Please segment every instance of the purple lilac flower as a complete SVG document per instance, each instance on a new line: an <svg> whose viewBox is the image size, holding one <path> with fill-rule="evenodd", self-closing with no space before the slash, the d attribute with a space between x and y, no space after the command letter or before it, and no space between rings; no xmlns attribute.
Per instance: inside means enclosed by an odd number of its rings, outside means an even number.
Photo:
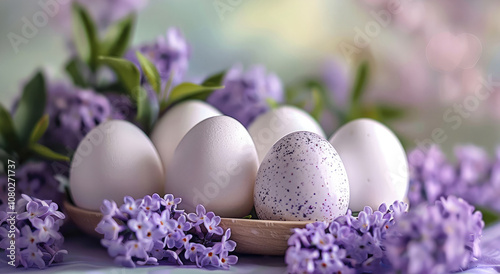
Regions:
<svg viewBox="0 0 500 274"><path fill-rule="evenodd" d="M238 64L229 69L224 78L223 84L225 88L216 91L208 98L208 102L220 110L224 114L233 117L242 123L246 128L259 115L269 110L269 106L266 99L271 99L279 103L283 102L284 98L284 90L281 80L273 73L268 73L264 66L256 65L244 73L243 66Z"/></svg>
<svg viewBox="0 0 500 274"><path fill-rule="evenodd" d="M10 243L11 237L7 236L12 232L9 233L9 231L8 227L4 226L1 226L0 229L0 249L7 249L10 245ZM19 229L16 227L14 234L16 237L17 238L19 234ZM11 239L14 240L16 239Z"/></svg>
<svg viewBox="0 0 500 274"><path fill-rule="evenodd" d="M34 218L31 222L35 228L39 230L38 236L40 240L45 242L52 238L53 239L58 240L62 238L62 236L58 231L59 228L55 222L54 218L52 216L48 216L43 220L39 218Z"/></svg>
<svg viewBox="0 0 500 274"><path fill-rule="evenodd" d="M124 230L123 226L121 226L112 218L103 218L99 223L96 228L97 232L105 235L105 239L114 240L118 239L118 234L123 230Z"/></svg>
<svg viewBox="0 0 500 274"><path fill-rule="evenodd" d="M219 226L221 219L212 212L207 213L203 205L198 205L196 214L192 213L188 214L176 207L181 203L181 199L168 194L162 198L157 193L151 196L147 195L142 199L124 198L124 204L118 207L115 202L105 200L101 208L104 217L98 225L96 231L105 236L101 241L102 245L108 249L108 254L114 258L117 264L128 267L134 267L138 265L156 265L161 261L173 262L180 265L190 262L202 267L210 265L227 269L231 265L237 263L237 257L228 253L235 250L236 243L229 239L231 234L229 229L225 231Z"/></svg>
<svg viewBox="0 0 500 274"><path fill-rule="evenodd" d="M231 252L235 250L236 244L234 241L229 240L231 233L231 229L228 228L222 237L220 242L215 244L213 248L215 249L213 250L219 251L223 250Z"/></svg>
<svg viewBox="0 0 500 274"><path fill-rule="evenodd" d="M220 254L220 266L225 269L229 269L230 265L233 265L237 263L238 261L238 257L234 255L228 255L228 251L225 251Z"/></svg>
<svg viewBox="0 0 500 274"><path fill-rule="evenodd" d="M64 195L60 188L60 183L55 179L53 170L48 162L27 162L16 169L16 195L19 196L23 193L31 196L35 196L45 200L50 200L56 203L61 203ZM0 175L0 210L5 209L8 196L7 195L8 179L6 175Z"/></svg>
<svg viewBox="0 0 500 274"><path fill-rule="evenodd" d="M120 206L120 212L127 214L132 218L136 217L140 209L139 210L140 203L143 201L140 199L136 200L129 196L128 196L124 198L124 204ZM104 205L107 202L103 202ZM113 215L108 215L111 216L115 216ZM107 215L103 212L103 214Z"/></svg>
<svg viewBox="0 0 500 274"><path fill-rule="evenodd" d="M488 155L484 149L471 145L455 147L456 163L449 161L438 146L433 146L427 150L417 149L409 153L410 179L409 201L413 205L417 205L422 203L431 204L443 197L453 195L462 198L472 204L492 209L496 211L500 211L500 201L497 196L500 196L500 160L499 153L492 159Z"/></svg>
<svg viewBox="0 0 500 274"><path fill-rule="evenodd" d="M203 223L205 218L206 212L205 208L201 205L198 205L196 208L196 214L194 213L189 213L188 216L189 221L193 222L194 224L192 225L198 225Z"/></svg>
<svg viewBox="0 0 500 274"><path fill-rule="evenodd" d="M137 109L135 104L132 101L129 96L122 94L115 93L109 92L104 94L104 95L108 100L111 106L111 113L110 115L112 119L119 120L125 120L131 122L135 122L135 118L137 113Z"/></svg>
<svg viewBox="0 0 500 274"><path fill-rule="evenodd" d="M162 84L166 84L172 74L172 86L179 84L183 81L184 77L189 65L190 49L188 44L180 30L176 28L169 28L167 31L165 36L159 36L155 42L142 45L131 49L125 54L125 58L136 64L136 66L140 69L139 62L135 53L138 51L151 61L158 70ZM144 74L142 72L141 82L145 84L146 80Z"/></svg>
<svg viewBox="0 0 500 274"><path fill-rule="evenodd" d="M48 85L46 112L49 114L50 120L48 130L42 138L41 142L51 147L61 147L69 151L75 151L79 143L89 131L101 123L111 118L112 108L107 98L90 90L83 90L63 82L55 82Z"/></svg>
<svg viewBox="0 0 500 274"><path fill-rule="evenodd" d="M46 200L42 200L22 194L16 206L18 212L18 217L15 224L16 230L14 234L18 243L16 247L16 253L21 255L16 257L15 266L34 267L43 268L52 264L61 262L63 258L62 255L67 254L66 250L60 249L64 240L62 235L59 231L60 226L65 216L62 212L57 211L58 207L55 203ZM5 250L7 256L10 239L9 237L10 231L10 225L5 217L1 219L0 226L0 248ZM9 214L5 211L1 211L2 217Z"/></svg>
<svg viewBox="0 0 500 274"><path fill-rule="evenodd" d="M462 199L450 195L447 199L443 197L432 205L426 205L422 204L408 212L395 217L394 225L388 229L385 244L387 257L394 270L404 273L445 273L466 269L470 263L480 257L479 241L484 225L481 213Z"/></svg>
<svg viewBox="0 0 500 274"><path fill-rule="evenodd" d="M214 217L209 218L211 217L204 218L204 225L207 230L208 233L211 234L221 235L223 234L223 230L222 228L218 226L221 220L222 219L218 216L212 216Z"/></svg>
<svg viewBox="0 0 500 274"><path fill-rule="evenodd" d="M34 201L29 201L31 202L28 202L26 207L27 211L22 213L18 215L18 220L20 220L29 219L31 222L35 219L37 219L47 213L49 209L49 207L44 205L38 204L38 203Z"/></svg>
<svg viewBox="0 0 500 274"><path fill-rule="evenodd" d="M303 229L295 229L288 241L288 248L285 259L290 273L333 273L337 272L346 273L361 273L366 272L375 273L387 271L389 267L384 252L385 248L384 243L387 231L394 223L394 216L407 208L405 203L396 202L388 208L384 203L375 212L368 206L355 217L350 212L335 219L332 223L318 222L309 224Z"/></svg>
<svg viewBox="0 0 500 274"><path fill-rule="evenodd" d="M23 262L23 266L26 268L32 267L36 265L37 267L41 269L45 267L45 263L42 257L43 257L43 253L37 248L30 248L32 247L22 250L20 254L22 259L20 260Z"/></svg>

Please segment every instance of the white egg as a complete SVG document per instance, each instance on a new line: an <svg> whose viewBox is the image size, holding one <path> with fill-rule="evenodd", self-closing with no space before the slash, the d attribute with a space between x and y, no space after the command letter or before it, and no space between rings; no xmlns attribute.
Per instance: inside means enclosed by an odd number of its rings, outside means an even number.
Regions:
<svg viewBox="0 0 500 274"><path fill-rule="evenodd" d="M70 173L70 192L73 200L77 206L89 210L98 211L104 199L113 200L120 204L127 195L136 198L140 198L148 194L159 193L163 192L164 172L158 153L149 138L136 126L126 121L115 120L104 123L91 130L79 144L72 161Z"/></svg>
<svg viewBox="0 0 500 274"><path fill-rule="evenodd" d="M203 120L215 116L221 115L220 112L210 105L201 101L194 100L190 100L176 105L166 112L156 124L154 129L151 134L151 140L157 149L162 161L165 172L170 164L176 148L181 140L190 129Z"/></svg>
<svg viewBox="0 0 500 274"><path fill-rule="evenodd" d="M376 121L369 119L357 119L343 126L331 137L330 142L338 152L345 166L349 178L350 186L350 204L349 208L354 211L361 211L366 205L377 209L382 203L391 204L396 200L402 200L406 197L409 185L409 175L407 157L402 145L394 133L384 125Z"/></svg>
<svg viewBox="0 0 500 274"><path fill-rule="evenodd" d="M320 125L306 112L298 108L291 106L281 106L257 117L253 123L249 126L248 130L255 144L259 158L259 162L262 162L267 153L276 142L287 134L298 131L307 131L315 133L325 138L326 137Z"/></svg>
<svg viewBox="0 0 500 274"><path fill-rule="evenodd" d="M165 191L183 199L182 207L188 211L194 212L197 205L202 203L208 211L212 211L223 217L242 217L249 214L253 206L253 191L258 165L258 160L254 145L250 136L244 127L236 120L227 116L216 116L202 121L192 128L184 137L178 145L170 165L167 170Z"/></svg>
<svg viewBox="0 0 500 274"><path fill-rule="evenodd" d="M284 137L274 144L262 162L258 172L254 193L254 203L259 219L294 221L331 221L335 218L346 213L349 202L349 185L348 178L341 159L331 144L326 139L314 133L301 131L289 134Z"/></svg>

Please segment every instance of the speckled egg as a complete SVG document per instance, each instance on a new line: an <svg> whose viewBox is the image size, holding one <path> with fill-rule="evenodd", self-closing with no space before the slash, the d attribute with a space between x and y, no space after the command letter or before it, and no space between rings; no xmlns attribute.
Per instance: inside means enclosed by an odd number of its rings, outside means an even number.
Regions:
<svg viewBox="0 0 500 274"><path fill-rule="evenodd" d="M343 163L333 146L325 139L315 133L304 131L298 131L287 135L274 144L263 160L258 171L254 193L254 203L259 219L294 221L331 221L335 218L346 213L349 202L349 181Z"/></svg>

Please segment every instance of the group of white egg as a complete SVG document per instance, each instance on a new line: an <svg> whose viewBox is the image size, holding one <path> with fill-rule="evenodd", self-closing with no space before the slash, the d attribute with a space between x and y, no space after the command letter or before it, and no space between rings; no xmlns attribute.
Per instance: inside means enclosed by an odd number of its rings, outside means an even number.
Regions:
<svg viewBox="0 0 500 274"><path fill-rule="evenodd" d="M203 102L191 100L178 104L165 113L155 126L150 139L138 128L129 122L114 120L103 123L89 132L79 145L73 158L70 174L70 193L76 205L87 210L98 210L104 199L122 201L124 196L141 197L155 193L170 193L183 199L181 208L193 212L198 204L203 204L207 209L223 217L242 217L249 214L254 205L259 219L280 220L324 220L329 221L346 212L348 207L354 211L362 210L364 206L378 207L382 203L391 203L405 198L408 187L408 169L406 155L397 137L385 126L368 118L355 120L338 129L329 141L316 121L304 111L290 106L281 106L258 117L247 129L233 118L223 115L213 107Z"/></svg>

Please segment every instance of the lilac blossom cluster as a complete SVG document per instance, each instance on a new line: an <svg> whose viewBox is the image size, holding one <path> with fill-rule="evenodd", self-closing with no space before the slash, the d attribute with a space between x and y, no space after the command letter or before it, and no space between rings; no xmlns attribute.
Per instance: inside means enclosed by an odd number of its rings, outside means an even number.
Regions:
<svg viewBox="0 0 500 274"><path fill-rule="evenodd" d="M207 212L202 205L198 205L195 213L186 213L176 207L180 204L181 199L168 194L163 198L156 194L136 200L128 196L124 198L124 204L119 207L114 201L104 200L100 210L105 215L95 230L105 236L101 241L102 245L107 248L109 255L115 258L115 263L128 267L134 267L138 265L158 265L160 260L182 265L189 262L194 263L199 267L213 266L227 269L231 265L236 264L238 259L235 255L228 255L236 248L236 243L229 239L231 234L230 228L225 231L219 226L221 219L212 212Z"/></svg>
<svg viewBox="0 0 500 274"><path fill-rule="evenodd" d="M238 64L229 69L225 75L223 83L224 88L213 92L207 100L211 104L220 110L224 114L232 117L236 119L246 127L250 125L257 116L269 110L269 105L266 99L271 99L279 103L283 102L284 98L284 89L281 80L273 73L268 73L264 66L258 65L251 67L246 73L242 66Z"/></svg>
<svg viewBox="0 0 500 274"><path fill-rule="evenodd" d="M408 206L402 202L396 202L388 207L383 203L376 212L369 207L365 207L355 218L349 209L346 215L339 217L329 224L324 222L318 222L306 225L305 229L294 229L294 234L288 239L288 248L285 259L290 273L337 273L378 272L387 271L390 267L384 253L384 242L388 230L394 223L394 218L404 212Z"/></svg>
<svg viewBox="0 0 500 274"><path fill-rule="evenodd" d="M105 96L98 94L91 90L86 90L77 88L65 82L55 82L48 85L46 112L50 118L49 126L41 141L44 144L51 147L61 147L70 151L74 151L80 142L89 131L112 116L112 107L109 101Z"/></svg>
<svg viewBox="0 0 500 274"><path fill-rule="evenodd" d="M162 84L166 84L172 76L172 86L176 86L182 82L187 71L189 65L190 49L188 44L180 30L176 28L169 28L167 31L165 36L159 36L154 43L148 43L131 49L125 54L125 58L133 63L141 70L142 70L136 55L137 50L138 51L151 61L158 71ZM144 84L146 80L144 73L141 73L141 83Z"/></svg>
<svg viewBox="0 0 500 274"><path fill-rule="evenodd" d="M305 229L295 229L288 242L289 246L285 259L290 273L388 273L446 273L452 271L464 270L480 257L479 242L484 225L481 213L461 198L451 197L442 198L431 205L420 205L407 212L408 205L402 202L396 202L388 208L385 204L381 205L378 211L373 212L368 206L354 218L350 211L345 215L337 218L330 224L319 222L307 225Z"/></svg>
<svg viewBox="0 0 500 274"><path fill-rule="evenodd" d="M496 211L500 211L500 172L500 149L497 150L495 156L492 160L486 151L479 147L471 145L455 147L455 151L456 163L448 161L441 149L437 146L433 146L426 150L417 149L409 153L408 157L410 169L410 187L408 196L411 205L415 205L423 203L432 203L438 200L442 197L453 195L462 198L468 202L477 206L487 207Z"/></svg>
<svg viewBox="0 0 500 274"><path fill-rule="evenodd" d="M48 162L27 162L20 166L16 171L16 195L27 194L25 195L36 197L43 200L50 200L56 203L61 204L64 194L62 189L60 189L60 183L55 179L53 170ZM7 175L0 175L0 210L6 210L8 194L8 179Z"/></svg>
<svg viewBox="0 0 500 274"><path fill-rule="evenodd" d="M426 205L422 204L406 213L396 216L394 225L391 226L387 232L385 243L387 257L391 263L393 270L402 273L448 273L466 269L470 264L480 257L479 242L484 224L482 220L482 214L478 211L474 211L474 207L462 199L450 195L447 199L443 197L432 205Z"/></svg>
<svg viewBox="0 0 500 274"><path fill-rule="evenodd" d="M0 211L0 249L4 249L8 259L11 253L10 249L14 248L15 252L15 260L12 265L18 266L22 265L26 268L33 267L43 268L62 261L63 254L67 254L66 250L61 249L64 239L59 230L65 216L62 212L58 211L58 205L48 200L42 200L22 194L22 198L18 200L16 207L17 214L17 221L14 216L7 213L14 210ZM11 243L13 239L15 243L13 247Z"/></svg>

